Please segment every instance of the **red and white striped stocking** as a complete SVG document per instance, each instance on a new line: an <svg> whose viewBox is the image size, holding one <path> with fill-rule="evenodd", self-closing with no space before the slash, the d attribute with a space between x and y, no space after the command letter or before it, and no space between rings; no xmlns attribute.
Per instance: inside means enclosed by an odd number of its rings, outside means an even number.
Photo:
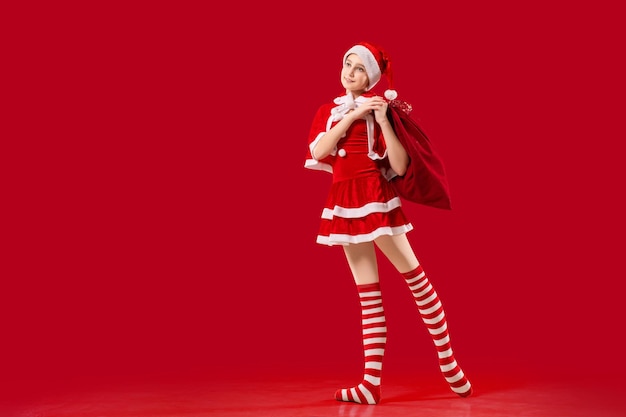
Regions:
<svg viewBox="0 0 626 417"><path fill-rule="evenodd" d="M380 400L380 380L382 365L386 342L386 324L382 301L382 296L379 283L356 285L359 293L362 315L362 332L365 363L363 381L355 387L337 390L335 394L335 400L353 402L364 404L377 404Z"/></svg>
<svg viewBox="0 0 626 417"><path fill-rule="evenodd" d="M455 359L452 349L444 311L442 304L435 290L426 275L421 266L418 267L412 271L402 274L412 292L422 319L430 333L438 353L440 369L453 392L463 397L469 396L472 392L472 388L470 383Z"/></svg>

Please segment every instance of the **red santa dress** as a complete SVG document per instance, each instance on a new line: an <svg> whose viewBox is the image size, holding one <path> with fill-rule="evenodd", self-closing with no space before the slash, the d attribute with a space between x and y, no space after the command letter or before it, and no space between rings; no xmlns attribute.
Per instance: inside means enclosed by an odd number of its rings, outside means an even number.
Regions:
<svg viewBox="0 0 626 417"><path fill-rule="evenodd" d="M350 95L338 97L333 102L320 106L314 118L310 133L305 168L325 171L332 174L332 184L322 213L317 243L328 245L345 245L372 241L382 235L396 235L408 232L413 229L402 210L400 197L388 181L397 175L389 166L384 138L372 114L353 122L330 155L320 160L313 158L313 150L322 136L348 113L374 94L366 93L355 99Z"/></svg>

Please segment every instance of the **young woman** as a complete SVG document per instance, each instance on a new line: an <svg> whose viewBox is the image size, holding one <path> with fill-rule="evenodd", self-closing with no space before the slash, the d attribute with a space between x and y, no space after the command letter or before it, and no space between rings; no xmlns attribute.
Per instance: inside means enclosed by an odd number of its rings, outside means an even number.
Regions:
<svg viewBox="0 0 626 417"><path fill-rule="evenodd" d="M419 263L406 236L412 227L402 210L401 201L389 181L394 177L405 175L409 161L409 156L397 136L387 116L388 100L396 99L397 93L393 90L386 90L384 99L370 91L385 74L391 87L390 58L379 48L364 42L353 46L344 54L341 81L345 94L320 107L312 122L305 168L332 172L333 180L323 212L317 242L324 245L341 245L358 289L362 313L362 332L365 361L363 381L356 386L337 390L335 396L336 400L376 405L380 400L380 379L386 340L386 326L375 250L376 246L403 276L413 295L420 314L435 344L442 373L453 391L463 397L471 395L471 384L455 360L450 343L444 311L438 296Z"/></svg>

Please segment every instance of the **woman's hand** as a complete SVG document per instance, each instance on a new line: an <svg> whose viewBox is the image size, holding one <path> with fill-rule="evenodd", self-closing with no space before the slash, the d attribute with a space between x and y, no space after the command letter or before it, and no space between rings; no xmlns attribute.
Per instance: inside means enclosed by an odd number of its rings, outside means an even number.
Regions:
<svg viewBox="0 0 626 417"><path fill-rule="evenodd" d="M374 113L376 122L380 125L384 123L388 122L387 116L388 102L386 101L381 97L373 97L379 99L376 103L377 103L375 108L374 109Z"/></svg>
<svg viewBox="0 0 626 417"><path fill-rule="evenodd" d="M388 120L386 115L388 104L381 96L375 96L370 98L360 105L355 110L351 112L352 116L356 119L361 118L367 114L373 111L375 118L376 122L380 124L384 123Z"/></svg>

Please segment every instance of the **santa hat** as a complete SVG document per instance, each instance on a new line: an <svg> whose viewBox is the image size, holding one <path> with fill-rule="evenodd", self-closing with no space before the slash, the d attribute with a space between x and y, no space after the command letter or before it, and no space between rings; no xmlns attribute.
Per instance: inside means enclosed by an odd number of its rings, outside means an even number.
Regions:
<svg viewBox="0 0 626 417"><path fill-rule="evenodd" d="M393 81L391 67L391 63L387 54L381 49L367 42L361 42L350 48L344 55L342 65L350 54L355 54L363 61L369 81L367 91L373 88L380 80L383 73L387 78L388 84L388 88L384 93L385 98L392 100L396 98L398 94L393 88Z"/></svg>

